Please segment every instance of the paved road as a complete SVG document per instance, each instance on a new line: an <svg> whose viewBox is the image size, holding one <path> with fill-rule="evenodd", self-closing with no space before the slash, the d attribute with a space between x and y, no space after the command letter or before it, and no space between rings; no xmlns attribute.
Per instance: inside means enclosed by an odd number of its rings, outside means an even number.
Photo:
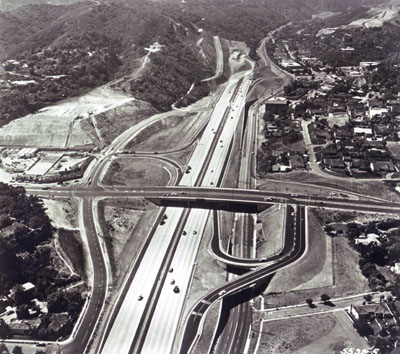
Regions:
<svg viewBox="0 0 400 354"><path fill-rule="evenodd" d="M235 279L223 286L214 290L201 299L192 309L191 313L185 323L185 330L180 350L180 354L185 354L189 353L200 336L203 317L214 302L220 299L236 294L241 291L255 286L257 282L274 273L281 268L289 266L303 257L307 249L307 245L308 231L306 226L307 220L305 208L299 207L297 210L295 219L290 226L286 228L286 233L291 234L288 238L292 240L293 247L289 253L284 255L280 260L271 265L257 269Z"/></svg>

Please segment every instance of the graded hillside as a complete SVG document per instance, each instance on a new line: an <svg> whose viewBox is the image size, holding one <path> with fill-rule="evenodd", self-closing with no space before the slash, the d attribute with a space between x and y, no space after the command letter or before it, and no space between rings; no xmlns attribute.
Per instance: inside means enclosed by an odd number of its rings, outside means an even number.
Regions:
<svg viewBox="0 0 400 354"><path fill-rule="evenodd" d="M0 0L0 11L8 11L16 9L16 8L31 4L44 4L63 5L67 5L75 2L82 1L80 0Z"/></svg>
<svg viewBox="0 0 400 354"><path fill-rule="evenodd" d="M82 148L91 149L104 147L125 130L142 119L149 117L157 111L147 103L107 88L98 88L79 98L74 98L52 106L44 108L37 112L15 120L0 129L0 144L7 145L17 145L58 148Z"/></svg>

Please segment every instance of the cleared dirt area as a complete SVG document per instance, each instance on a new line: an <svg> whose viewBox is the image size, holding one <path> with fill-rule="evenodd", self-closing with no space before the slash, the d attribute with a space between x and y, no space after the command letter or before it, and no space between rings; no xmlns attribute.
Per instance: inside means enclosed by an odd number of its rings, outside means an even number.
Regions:
<svg viewBox="0 0 400 354"><path fill-rule="evenodd" d="M127 145L127 149L137 151L165 151L182 148L188 145L204 125L207 121L209 117L208 113L183 113L181 112L158 121L144 129Z"/></svg>
<svg viewBox="0 0 400 354"><path fill-rule="evenodd" d="M78 214L78 204L75 199L67 198L58 198L56 199L42 198L46 211L54 226L58 228L71 229L76 229L79 227Z"/></svg>
<svg viewBox="0 0 400 354"><path fill-rule="evenodd" d="M256 224L256 229L258 224L260 227L257 231L257 257L269 257L273 255L278 253L283 247L283 225L285 214L285 208L281 204L275 205L258 214L258 219L262 222Z"/></svg>
<svg viewBox="0 0 400 354"><path fill-rule="evenodd" d="M287 292L296 289L302 289L304 285L308 288L319 288L333 285L332 254L327 252L332 250L330 243L331 239L326 236L318 220L312 212L309 212L309 243L308 252L305 257L296 265L280 271L275 275L267 289L268 292Z"/></svg>
<svg viewBox="0 0 400 354"><path fill-rule="evenodd" d="M133 198L128 200L114 199L104 199L99 202L99 212L100 222L111 263L113 275L117 277L126 273L136 257L142 243L150 231L154 223L159 211L157 207L145 200L140 198Z"/></svg>
<svg viewBox="0 0 400 354"><path fill-rule="evenodd" d="M134 187L143 186L165 186L174 182L177 177L177 171L169 164L159 159L135 157L133 158L127 157L125 158L119 158L112 161L102 181L103 184L108 185L122 185Z"/></svg>
<svg viewBox="0 0 400 354"><path fill-rule="evenodd" d="M42 109L34 113L13 121L6 125L0 128L0 144L7 145L19 145L41 147L69 148L74 147L79 147L92 148L101 145L99 134L99 128L93 124L92 117L104 112L125 104L133 100L133 98L119 92L110 89L106 87L99 87L83 96L70 99ZM121 122L112 119L111 123L116 126L122 126ZM106 129L113 130L108 121ZM99 123L101 118L96 118ZM128 119L132 120L131 115Z"/></svg>
<svg viewBox="0 0 400 354"><path fill-rule="evenodd" d="M200 245L198 255L196 260L197 264L192 281L191 287L188 293L187 299L183 313L182 320L186 319L191 308L199 299L210 291L226 283L226 272L224 266L215 260L208 250L212 235L212 218L209 216L203 238ZM201 339L194 352L200 354L208 352L211 342L219 314L219 305L218 305L211 308L207 315L207 319L203 331ZM182 334L182 321L180 327L180 332L177 338L179 338ZM178 351L177 344L175 341L174 353Z"/></svg>
<svg viewBox="0 0 400 354"><path fill-rule="evenodd" d="M149 103L136 99L113 108L105 112L93 116L93 121L95 125L97 135L99 136L101 147L108 145L117 137L126 130L139 122L156 114L157 112Z"/></svg>
<svg viewBox="0 0 400 354"><path fill-rule="evenodd" d="M367 350L368 346L365 340L359 336L353 327L351 322L342 311L326 314L322 314L274 321L264 322L261 337L260 345L258 353L263 354L277 353L318 354L325 353L338 354L346 347L354 347Z"/></svg>

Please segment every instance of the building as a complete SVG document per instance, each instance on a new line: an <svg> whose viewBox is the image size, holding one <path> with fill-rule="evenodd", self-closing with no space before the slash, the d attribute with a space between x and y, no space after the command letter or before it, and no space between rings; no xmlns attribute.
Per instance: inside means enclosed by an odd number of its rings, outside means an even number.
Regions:
<svg viewBox="0 0 400 354"><path fill-rule="evenodd" d="M350 315L356 320L360 320L371 321L375 319L375 318L392 317L392 316L386 307L385 304L380 303L378 304L371 304L360 306L355 306L351 305L350 308Z"/></svg>

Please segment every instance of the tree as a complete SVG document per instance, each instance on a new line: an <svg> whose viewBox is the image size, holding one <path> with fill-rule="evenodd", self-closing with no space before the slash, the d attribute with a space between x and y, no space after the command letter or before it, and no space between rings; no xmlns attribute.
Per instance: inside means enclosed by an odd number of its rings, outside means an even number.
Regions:
<svg viewBox="0 0 400 354"><path fill-rule="evenodd" d="M313 300L311 298L307 298L306 301L306 303L310 306L308 307L312 307L313 303Z"/></svg>
<svg viewBox="0 0 400 354"><path fill-rule="evenodd" d="M9 327L3 319L0 319L0 338L5 339L9 338L11 334L10 328Z"/></svg>
<svg viewBox="0 0 400 354"><path fill-rule="evenodd" d="M21 347L17 345L17 346L14 347L12 351L13 354L23 354L22 348Z"/></svg>
<svg viewBox="0 0 400 354"><path fill-rule="evenodd" d="M359 319L354 322L354 326L360 335L361 336L366 337L374 334L374 332L371 326L364 320Z"/></svg>
<svg viewBox="0 0 400 354"><path fill-rule="evenodd" d="M369 294L368 294L364 296L364 299L368 302L370 302L372 300L372 296Z"/></svg>
<svg viewBox="0 0 400 354"><path fill-rule="evenodd" d="M321 295L321 301L325 302L324 303L324 304L328 303L329 299L330 301L330 296L325 293Z"/></svg>

